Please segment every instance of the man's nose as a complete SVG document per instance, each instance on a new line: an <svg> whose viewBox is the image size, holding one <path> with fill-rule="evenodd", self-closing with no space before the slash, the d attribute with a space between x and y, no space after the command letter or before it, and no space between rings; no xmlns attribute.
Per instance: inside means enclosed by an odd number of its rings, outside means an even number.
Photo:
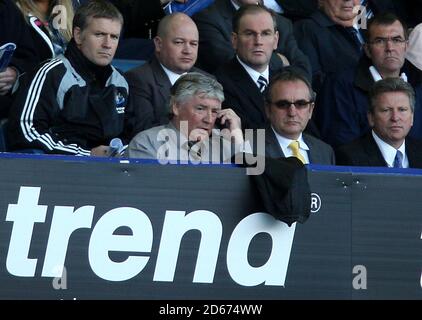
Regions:
<svg viewBox="0 0 422 320"><path fill-rule="evenodd" d="M400 112L395 110L394 109L391 113L391 121L394 121L395 122L399 120L400 118Z"/></svg>
<svg viewBox="0 0 422 320"><path fill-rule="evenodd" d="M105 35L107 36L104 36L102 44L103 47L110 48L111 46L111 37L109 35Z"/></svg>

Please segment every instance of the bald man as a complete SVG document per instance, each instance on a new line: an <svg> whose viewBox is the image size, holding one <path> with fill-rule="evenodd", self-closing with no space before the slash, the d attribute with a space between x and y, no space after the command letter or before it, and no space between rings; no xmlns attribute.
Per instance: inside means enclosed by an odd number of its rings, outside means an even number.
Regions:
<svg viewBox="0 0 422 320"><path fill-rule="evenodd" d="M129 114L129 126L128 130L134 135L139 132L155 126L166 124L169 122L169 109L170 89L179 77L188 72L200 72L205 74L205 72L193 67L197 59L199 35L197 27L190 17L182 13L177 13L168 15L161 20L157 31L157 35L154 39L155 50L155 54L153 58L145 64L141 66L128 71L125 75L129 85L129 104L133 114Z"/></svg>

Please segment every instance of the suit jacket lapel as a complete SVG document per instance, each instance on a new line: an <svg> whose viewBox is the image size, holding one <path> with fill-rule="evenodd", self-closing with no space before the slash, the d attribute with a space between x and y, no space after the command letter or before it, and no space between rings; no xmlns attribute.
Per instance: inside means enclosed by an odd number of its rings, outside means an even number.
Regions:
<svg viewBox="0 0 422 320"><path fill-rule="evenodd" d="M264 103L263 94L259 90L257 86L247 72L239 62L236 57L234 57L231 64L233 70L232 75L234 82L237 86L239 88L239 92L242 92L249 98L251 107L258 109L265 123L266 116L264 110Z"/></svg>
<svg viewBox="0 0 422 320"><path fill-rule="evenodd" d="M151 62L151 67L153 71L153 74L155 81L156 84L159 89L160 94L165 98L167 97L171 87L172 86L170 81L167 75L158 60L154 57Z"/></svg>
<svg viewBox="0 0 422 320"><path fill-rule="evenodd" d="M269 126L265 128L265 144L266 150L265 152L268 157L275 158L285 157L285 156L271 127L269 127Z"/></svg>
<svg viewBox="0 0 422 320"><path fill-rule="evenodd" d="M372 135L372 134L371 130L362 140L363 147L367 156L370 166L388 166L381 152Z"/></svg>
<svg viewBox="0 0 422 320"><path fill-rule="evenodd" d="M303 134L302 137L309 149L308 152L309 163L321 163L323 162L323 158L322 160L319 152L314 152L316 153L312 152L315 151L315 147L312 141L313 140L310 140L306 134Z"/></svg>

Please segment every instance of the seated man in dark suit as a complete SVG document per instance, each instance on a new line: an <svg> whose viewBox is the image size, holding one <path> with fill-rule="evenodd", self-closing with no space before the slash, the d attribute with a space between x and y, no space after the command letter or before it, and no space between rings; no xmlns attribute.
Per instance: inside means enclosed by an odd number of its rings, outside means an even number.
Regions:
<svg viewBox="0 0 422 320"><path fill-rule="evenodd" d="M273 12L262 6L252 5L244 5L235 13L233 24L232 44L236 54L234 58L217 70L215 74L220 83L223 85L225 96L224 107L232 108L241 119L243 128L249 128L253 129L266 127L267 121L264 110L264 98L263 93L271 77L278 69L274 70L270 64L272 52L277 48L278 36L275 17Z"/></svg>
<svg viewBox="0 0 422 320"><path fill-rule="evenodd" d="M225 63L234 57L235 52L231 44L232 31L233 31L232 23L233 17L236 12L242 5L251 4L262 3L262 0L215 0L214 3L204 10L194 15L193 18L198 27L200 35L200 43L198 55L198 66L204 70L213 73L221 64ZM304 72L307 76L311 77L311 71L308 59L298 47L294 37L292 23L287 19L279 15L275 16L276 25L279 35L278 44L272 58L273 65L281 64L280 57L277 53L281 54L285 60L286 65L288 63Z"/></svg>
<svg viewBox="0 0 422 320"><path fill-rule="evenodd" d="M288 70L278 74L272 79L269 87L266 93L266 102L265 111L271 125L266 129L265 146L265 152L268 157L274 158L294 156L298 158L304 163L331 165L335 164L334 152L330 146L318 139L307 134L302 134L305 128L312 115L314 104L315 94L312 90L311 85L307 79L293 70Z"/></svg>
<svg viewBox="0 0 422 320"><path fill-rule="evenodd" d="M139 67L133 69L125 73L130 88L129 103L131 109L134 113L131 118L130 127L129 131L135 134L143 130L159 125L168 123L170 88L182 74L192 71L201 72L199 69L193 67L197 59L198 41L198 31L196 26L190 17L182 13L177 13L167 16L160 21L158 31L158 35L154 38L155 50L155 56L145 64Z"/></svg>
<svg viewBox="0 0 422 320"><path fill-rule="evenodd" d="M395 15L388 13L374 16L368 23L367 39L364 47L367 56L361 58L357 68L350 68L336 75L327 77L317 100L315 118L320 130L322 138L334 147L353 141L367 132L369 128L367 117L367 111L369 103L368 95L371 88L376 81L391 77L401 77L407 80L406 74L408 65L405 61L405 57L408 46L407 40L408 36L407 29ZM422 139L422 112L417 111L422 107L418 91L416 101L415 125L412 129L410 135Z"/></svg>
<svg viewBox="0 0 422 320"><path fill-rule="evenodd" d="M382 166L402 168L422 168L422 141L412 139L407 136L409 131L413 124L414 116L415 96L413 88L406 82L399 78L389 78L378 81L370 92L370 105L368 111L368 120L372 129L368 134L349 144L340 147L336 150L337 164L341 165L364 166Z"/></svg>
<svg viewBox="0 0 422 320"><path fill-rule="evenodd" d="M193 72L182 76L176 82L171 90L170 106L172 114L172 118L169 124L154 127L139 133L132 139L127 150L127 156L132 158L157 159L163 164L176 162L180 160L198 163L216 163L231 162L232 155L243 149L243 138L240 119L231 109L221 109L221 104L224 99L223 87L213 78L199 73ZM224 125L225 129L218 130L214 127L218 125Z"/></svg>
<svg viewBox="0 0 422 320"><path fill-rule="evenodd" d="M309 58L312 70L312 82L314 90L318 93L326 75L336 73L342 70L346 67L352 67L356 66L361 55L362 44L363 40L360 35L357 29L353 28L354 19L358 13L353 11L354 6L359 5L360 1L356 0L323 0L321 9L311 15L309 19L302 20L295 23L294 30L299 47Z"/></svg>

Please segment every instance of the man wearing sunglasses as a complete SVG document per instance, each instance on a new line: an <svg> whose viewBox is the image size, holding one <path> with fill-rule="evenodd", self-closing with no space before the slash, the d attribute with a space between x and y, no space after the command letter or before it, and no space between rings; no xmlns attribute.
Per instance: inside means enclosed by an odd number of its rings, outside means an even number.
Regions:
<svg viewBox="0 0 422 320"><path fill-rule="evenodd" d="M318 139L303 132L312 116L314 106L315 94L308 80L295 70L287 70L278 74L273 78L265 95L265 112L270 124L266 131L266 141L265 150L268 157L274 158L295 156L305 164L315 164L334 165L335 161L334 152L330 146Z"/></svg>
<svg viewBox="0 0 422 320"><path fill-rule="evenodd" d="M407 29L401 21L394 14L387 13L376 16L368 22L367 37L364 47L366 55L360 60L357 69L347 69L343 72L326 80L318 97L315 118L320 130L322 139L335 147L348 143L360 137L369 131L367 112L369 105L369 93L374 84L381 79L394 78L400 77L411 84L416 91L415 124L409 134L416 138L422 138L422 113L417 110L422 107L421 101L422 88L413 82L411 78L407 79L406 73L407 63L405 57L408 46L408 36Z"/></svg>

